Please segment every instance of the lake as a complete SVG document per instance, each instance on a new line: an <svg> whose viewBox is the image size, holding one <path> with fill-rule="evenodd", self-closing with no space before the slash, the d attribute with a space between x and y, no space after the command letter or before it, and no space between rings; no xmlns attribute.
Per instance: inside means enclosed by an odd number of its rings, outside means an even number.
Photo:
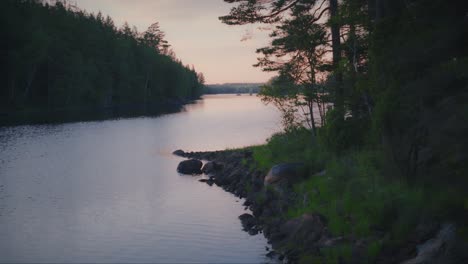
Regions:
<svg viewBox="0 0 468 264"><path fill-rule="evenodd" d="M264 106L256 96L210 95L186 107L183 112L155 117L144 117L47 125L0 127L0 262L9 262L212 262L260 263L271 261L265 257L267 242L263 235L250 236L243 231L238 216L245 212L241 200L217 187L198 182L199 177L179 175L176 171L177 165L182 159L171 154L176 149L191 151L218 150L264 143L280 126L279 113L271 106Z"/></svg>

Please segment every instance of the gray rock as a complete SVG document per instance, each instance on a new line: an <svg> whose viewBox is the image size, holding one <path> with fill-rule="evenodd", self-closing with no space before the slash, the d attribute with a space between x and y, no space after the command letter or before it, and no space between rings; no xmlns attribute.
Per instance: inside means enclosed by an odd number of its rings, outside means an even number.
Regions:
<svg viewBox="0 0 468 264"><path fill-rule="evenodd" d="M266 257L270 258L274 258L279 255L274 251L269 251L266 255Z"/></svg>
<svg viewBox="0 0 468 264"><path fill-rule="evenodd" d="M208 162L203 166L202 171L203 173L208 174L213 173L223 168L222 164L213 161L209 161L211 162Z"/></svg>
<svg viewBox="0 0 468 264"><path fill-rule="evenodd" d="M179 156L184 156L185 154L185 152L183 150L179 149L177 150L175 150L172 154Z"/></svg>
<svg viewBox="0 0 468 264"><path fill-rule="evenodd" d="M248 232L250 235L254 235L258 233L259 230L257 226L257 221L254 216L250 215L252 214L245 213L241 215L240 214L239 218L242 224L244 230Z"/></svg>
<svg viewBox="0 0 468 264"><path fill-rule="evenodd" d="M287 183L289 184L297 181L303 179L307 175L305 165L302 163L282 163L284 164L279 164L272 167L268 173L264 180L264 186L279 184L280 183Z"/></svg>
<svg viewBox="0 0 468 264"><path fill-rule="evenodd" d="M434 238L429 239L429 240L422 244L417 246L417 255L413 258L402 262L402 264L423 264L462 263L457 261L454 255L454 250L456 243L456 230L455 225L451 224L446 224L442 226L442 227Z"/></svg>
<svg viewBox="0 0 468 264"><path fill-rule="evenodd" d="M177 171L182 174L187 174L191 175L196 174L201 174L201 169L203 164L200 160L192 159L188 159L190 160L185 160L179 163L178 168L177 166Z"/></svg>
<svg viewBox="0 0 468 264"><path fill-rule="evenodd" d="M319 241L325 233L326 222L324 217L318 214L308 214L306 213L299 217L288 221L281 226L280 231L287 239L290 242L294 242L291 244L302 245L311 245Z"/></svg>
<svg viewBox="0 0 468 264"><path fill-rule="evenodd" d="M209 185L210 186L212 186L214 184L214 180L210 178L211 179L200 179L199 182L203 182Z"/></svg>

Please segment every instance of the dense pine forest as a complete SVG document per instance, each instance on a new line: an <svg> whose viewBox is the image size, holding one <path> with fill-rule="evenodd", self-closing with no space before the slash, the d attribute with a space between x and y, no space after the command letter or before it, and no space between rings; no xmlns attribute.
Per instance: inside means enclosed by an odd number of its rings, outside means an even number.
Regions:
<svg viewBox="0 0 468 264"><path fill-rule="evenodd" d="M203 83L203 75L179 61L164 38L164 33L156 22L145 31L140 33L126 23L121 28L117 28L112 19L101 14L90 14L71 5L63 0L50 5L46 1L22 0L7 0L0 3L2 42L2 49L0 99L0 109L4 113L67 110L89 108L98 109L125 106L129 108L158 104L169 99L177 102L198 97L202 93Z"/></svg>

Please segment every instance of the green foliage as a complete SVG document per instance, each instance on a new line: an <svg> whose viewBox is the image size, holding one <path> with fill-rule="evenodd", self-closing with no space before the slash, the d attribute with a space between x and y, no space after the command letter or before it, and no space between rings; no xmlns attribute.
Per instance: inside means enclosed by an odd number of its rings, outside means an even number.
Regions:
<svg viewBox="0 0 468 264"><path fill-rule="evenodd" d="M319 264L323 263L321 258L319 256L313 255L301 255L299 260L298 263L301 264Z"/></svg>
<svg viewBox="0 0 468 264"><path fill-rule="evenodd" d="M466 193L468 182L468 139L468 38L467 1L420 0L410 1L377 0L367 1L345 0L316 1L300 0L250 1L235 0L226 2L239 4L228 15L220 18L226 24L241 24L259 22L278 24L270 46L258 50L263 56L257 65L266 70L279 71L279 81L263 90L265 98L280 108L286 121L286 133L273 136L266 146L255 147L254 156L261 168L267 169L275 163L291 161L303 161L310 167L311 177L295 186L295 191L302 199L290 207L288 216L292 218L307 212L322 213L328 220L328 228L336 235L372 239L368 246L368 262L374 261L383 246L402 244L422 220L442 222L448 220L458 222L464 226L468 218L468 199ZM317 131L317 137L307 137L298 127L295 96L301 93L301 83L315 84L316 71L330 72L323 84L334 109L327 112L325 121ZM315 256L303 256L302 262L339 262L348 249L332 248L324 252L325 259L319 259ZM331 49L327 55L313 53L320 49L317 41L322 37L318 29L328 28L333 45L323 44ZM322 20L314 20L321 12L323 2L330 9ZM322 176L312 175L323 168L327 172ZM332 63L324 63L319 59L333 57ZM309 58L310 65L304 65L300 58ZM386 235L375 238L382 230ZM286 55L290 56L285 60L276 60ZM459 232L466 235L466 227Z"/></svg>
<svg viewBox="0 0 468 264"><path fill-rule="evenodd" d="M345 120L342 119L337 111L335 109L328 111L324 127L319 131L318 136L323 143L326 144L327 148L338 153L354 147L362 146L367 140L367 127L369 127L369 120L362 118L350 117Z"/></svg>
<svg viewBox="0 0 468 264"><path fill-rule="evenodd" d="M463 201L458 207L459 197L446 189L427 189L420 186L411 186L398 175L389 175L393 172L388 167L389 159L382 149L362 149L350 150L339 153L327 151L327 144L315 138L311 142L310 131L304 130L299 130L293 132L273 135L266 145L252 147L257 165L266 170L275 164L283 162L302 161L308 165L311 174L309 178L295 185L294 192L300 197L305 197L290 205L287 217L295 218L307 213L320 213L328 219L328 228L335 236L346 236L366 238L373 237L378 230L385 230L387 234L386 240L370 240L367 251L369 263L375 259L383 246L402 243L421 220L436 216L443 218L451 216L465 205ZM346 255L344 251L330 250L325 261L336 261L338 256L342 257ZM326 174L320 175L315 173L324 169Z"/></svg>
<svg viewBox="0 0 468 264"><path fill-rule="evenodd" d="M329 263L336 264L346 262L350 260L352 255L352 250L351 245L347 244L343 244L332 247L323 248L321 251L324 256L324 260L323 263Z"/></svg>
<svg viewBox="0 0 468 264"><path fill-rule="evenodd" d="M364 237L371 235L375 229L388 229L391 224L395 230L396 236L403 237L405 233L400 231L406 228L405 223L409 226L414 226L414 222L419 219L421 211L415 209L425 207L422 192L410 188L406 185L397 181L391 181L382 177L381 166L381 154L377 151L353 151L328 161L326 165L326 174L322 176L315 176L295 186L295 192L308 197L308 203L293 207L289 213L289 217L296 217L306 212L318 212L329 218L329 229L336 235L353 235Z"/></svg>
<svg viewBox="0 0 468 264"><path fill-rule="evenodd" d="M21 1L7 0L1 2L1 31L4 37L4 44L1 48L5 58L0 64L3 83L0 88L0 104L2 109L10 112L28 108L53 110L83 107L103 108L117 106L128 106L156 104L167 98L187 99L198 97L202 93L203 84L199 74L192 68L182 65L168 49L167 42L163 39L164 34L155 22L145 33L140 34L126 24L118 30L110 17L104 18L101 13L89 14L59 1L52 5L39 1L27 0Z"/></svg>
<svg viewBox="0 0 468 264"><path fill-rule="evenodd" d="M319 21L327 9L323 8L324 0L321 5L315 1L286 1L282 0L269 3L261 1L249 1L249 4L242 3L237 7L232 9L229 16L219 17L223 22L229 24L237 24L259 22L269 23L278 22L270 35L272 40L269 46L257 49L257 53L261 54L255 67L260 67L264 71L273 71L279 74L263 87L260 93L264 102L274 104L280 111L282 115L283 125L286 130L293 129L303 126L310 128L315 135L317 127L323 126L327 107L330 102L330 90L323 84L333 67L327 56L329 46L328 42L327 26ZM260 10L269 10L271 17L267 20ZM285 11L290 11L286 17L279 15ZM275 6L281 7L275 11Z"/></svg>
<svg viewBox="0 0 468 264"><path fill-rule="evenodd" d="M299 128L286 133L281 133L273 135L268 141L268 144L259 146L252 147L253 155L258 167L267 171L273 165L279 163L301 161L306 162L310 171L318 171L323 169L324 161L327 157L321 150L316 142L316 137L308 130L303 128Z"/></svg>
<svg viewBox="0 0 468 264"><path fill-rule="evenodd" d="M367 250L368 262L371 263L375 262L376 259L381 249L382 245L381 241L376 240L369 243L368 247L367 245Z"/></svg>

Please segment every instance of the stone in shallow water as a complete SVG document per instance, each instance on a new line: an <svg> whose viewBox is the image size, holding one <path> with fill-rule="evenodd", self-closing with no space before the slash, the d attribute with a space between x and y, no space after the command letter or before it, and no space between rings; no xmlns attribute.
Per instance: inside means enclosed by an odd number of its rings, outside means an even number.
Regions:
<svg viewBox="0 0 468 264"><path fill-rule="evenodd" d="M243 230L248 232L251 235L255 235L259 233L261 227L257 226L257 221L253 215L246 213L243 214L239 216L239 218L241 221L243 228Z"/></svg>
<svg viewBox="0 0 468 264"><path fill-rule="evenodd" d="M185 160L179 163L178 168L177 166L177 171L182 174L187 174L192 175L197 174L201 174L201 169L203 164L200 160L194 159L188 159L190 160Z"/></svg>
<svg viewBox="0 0 468 264"><path fill-rule="evenodd" d="M175 150L172 154L179 156L184 156L185 154L185 152L183 150L179 149L177 150Z"/></svg>
<svg viewBox="0 0 468 264"><path fill-rule="evenodd" d="M241 215L240 214L239 218L241 221L243 226L247 228L245 229L248 229L254 226L256 221L255 220L254 216L250 215L252 214L245 213Z"/></svg>

